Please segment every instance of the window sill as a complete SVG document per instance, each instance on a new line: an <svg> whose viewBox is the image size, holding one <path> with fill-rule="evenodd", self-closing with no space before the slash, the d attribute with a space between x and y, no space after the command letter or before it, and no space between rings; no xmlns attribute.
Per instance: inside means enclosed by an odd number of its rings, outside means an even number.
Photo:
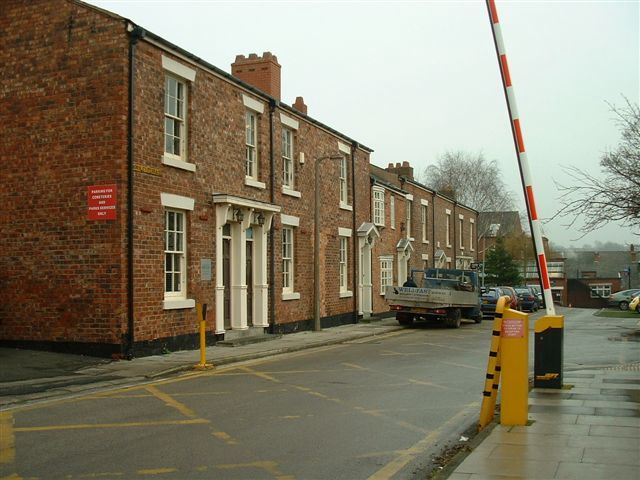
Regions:
<svg viewBox="0 0 640 480"><path fill-rule="evenodd" d="M166 310L183 309L187 309L195 307L195 300L191 299L185 299L177 300L165 299L164 302L163 309Z"/></svg>
<svg viewBox="0 0 640 480"><path fill-rule="evenodd" d="M427 246L430 242L428 240L424 240L423 238L422 242L423 244L427 244Z"/></svg>
<svg viewBox="0 0 640 480"><path fill-rule="evenodd" d="M162 164L184 170L194 172L196 171L196 164L190 163L184 161L178 157L169 155L165 153L162 158Z"/></svg>
<svg viewBox="0 0 640 480"><path fill-rule="evenodd" d="M301 192L293 190L290 189L286 187L282 187L282 194L298 198L301 198Z"/></svg>
<svg viewBox="0 0 640 480"><path fill-rule="evenodd" d="M262 182L260 182L250 177L245 177L245 185L248 186L260 189L264 189L266 188L266 184Z"/></svg>
<svg viewBox="0 0 640 480"><path fill-rule="evenodd" d="M299 292L293 292L285 293L283 292L282 296L282 300L285 301L294 300L298 300L302 297L301 296Z"/></svg>
<svg viewBox="0 0 640 480"><path fill-rule="evenodd" d="M341 297L339 298L348 298L353 297L353 292L351 291L342 291L344 292L340 292L339 296Z"/></svg>
<svg viewBox="0 0 640 480"><path fill-rule="evenodd" d="M340 209L349 211L353 211L353 209L352 205L347 205L349 204L343 203L341 201L340 205Z"/></svg>

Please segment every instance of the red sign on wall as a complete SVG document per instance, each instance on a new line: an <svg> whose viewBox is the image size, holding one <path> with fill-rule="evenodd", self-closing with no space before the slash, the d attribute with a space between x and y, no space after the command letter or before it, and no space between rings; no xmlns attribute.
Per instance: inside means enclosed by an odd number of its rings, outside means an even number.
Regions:
<svg viewBox="0 0 640 480"><path fill-rule="evenodd" d="M117 185L99 185L97 186L88 186L88 220L116 220L117 191Z"/></svg>

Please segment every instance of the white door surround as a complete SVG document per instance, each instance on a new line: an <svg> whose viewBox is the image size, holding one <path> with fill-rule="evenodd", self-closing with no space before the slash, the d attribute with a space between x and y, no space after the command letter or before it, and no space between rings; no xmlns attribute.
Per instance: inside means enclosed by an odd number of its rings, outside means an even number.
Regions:
<svg viewBox="0 0 640 480"><path fill-rule="evenodd" d="M216 234L215 238L216 254L216 302L215 306L216 318L215 333L220 334L225 332L224 321L224 291L225 287L223 279L223 228L225 224L230 223L231 239L230 263L231 321L231 330L246 330L249 326L247 320L247 308L252 308L253 326L268 327L268 302L267 235L272 226L274 214L280 213L280 206L224 194L213 194L213 202L216 208ZM246 230L251 227L253 231L252 293L252 306L247 306L246 263Z"/></svg>
<svg viewBox="0 0 640 480"><path fill-rule="evenodd" d="M372 250L375 243L376 239L380 237L380 233L373 223L364 223L357 229L358 245L359 253L358 257L359 265L358 285L359 313L364 318L369 318L373 312L372 311Z"/></svg>

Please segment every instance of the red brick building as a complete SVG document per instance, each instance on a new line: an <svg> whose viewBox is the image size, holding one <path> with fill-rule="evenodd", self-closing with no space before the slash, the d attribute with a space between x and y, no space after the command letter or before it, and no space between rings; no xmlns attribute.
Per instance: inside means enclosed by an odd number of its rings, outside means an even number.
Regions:
<svg viewBox="0 0 640 480"><path fill-rule="evenodd" d="M388 310L384 297L384 286L402 284L412 269L421 269L434 267L447 268L470 268L470 264L476 260L477 242L477 212L415 181L413 175L413 169L408 162L390 164L384 169L371 165L372 223L377 234L371 253L372 282L363 279L361 312L366 315L369 307L367 290L371 282L371 311L375 313Z"/></svg>
<svg viewBox="0 0 640 480"><path fill-rule="evenodd" d="M167 349L192 348L197 342L196 302L208 304L207 329L210 341L255 327L279 333L311 327L314 307L313 258L321 258L321 315L324 326L356 322L360 307L362 255L375 240L370 218L369 148L309 116L301 96L292 107L280 102L280 64L272 54L237 56L231 75L121 17L75 0L4 0L0 20L3 74L0 117L9 130L0 141L5 169L2 176L0 232L3 239L0 285L0 339L3 344L109 355L139 356ZM315 161L322 161L319 180L321 187L320 250L313 251Z"/></svg>

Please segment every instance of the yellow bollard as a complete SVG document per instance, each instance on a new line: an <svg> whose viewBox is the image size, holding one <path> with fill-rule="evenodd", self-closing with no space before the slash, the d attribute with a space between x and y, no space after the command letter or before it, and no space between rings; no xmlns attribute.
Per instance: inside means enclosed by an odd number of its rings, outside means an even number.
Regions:
<svg viewBox="0 0 640 480"><path fill-rule="evenodd" d="M494 317L492 337L489 356L485 383L478 427L479 432L488 425L493 420L500 378L501 366L500 345L500 341L502 318L505 304L509 297L500 297L497 302Z"/></svg>
<svg viewBox="0 0 640 480"><path fill-rule="evenodd" d="M199 323L200 345L200 363L193 368L200 369L206 369L214 367L212 364L206 364L206 316L207 304L202 304L198 303L196 306L196 310L197 316Z"/></svg>
<svg viewBox="0 0 640 480"><path fill-rule="evenodd" d="M502 371L501 407L500 424L505 425L526 425L528 420L528 314L507 308L503 313L501 329L501 349Z"/></svg>

